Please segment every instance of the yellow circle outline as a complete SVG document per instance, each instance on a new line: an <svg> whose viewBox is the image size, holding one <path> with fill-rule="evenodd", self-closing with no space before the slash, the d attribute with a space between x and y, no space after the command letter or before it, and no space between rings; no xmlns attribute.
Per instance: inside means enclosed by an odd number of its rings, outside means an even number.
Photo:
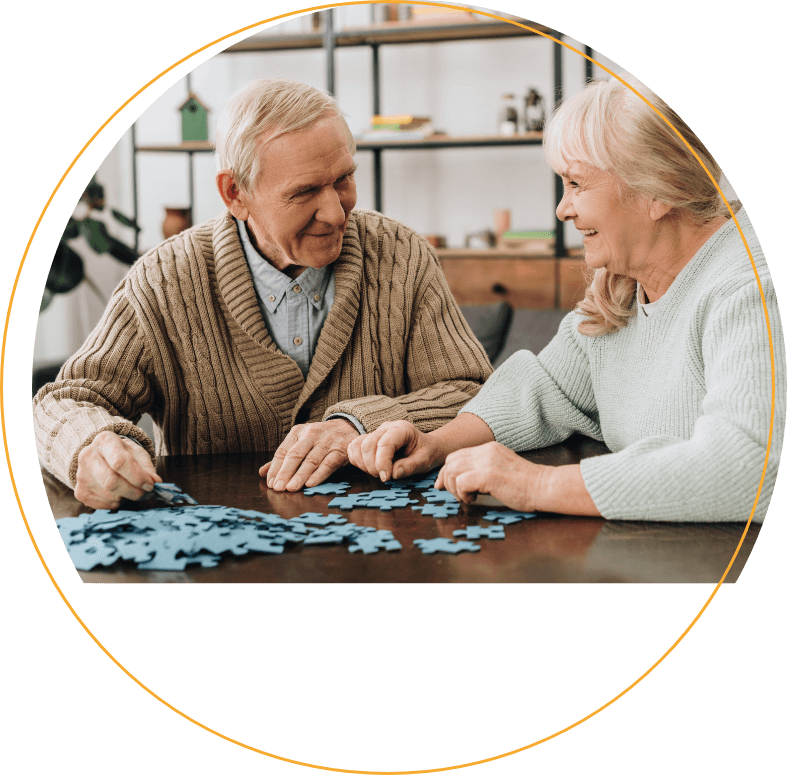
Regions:
<svg viewBox="0 0 787 775"><path fill-rule="evenodd" d="M0 359L0 421L2 425L5 454L14 493L28 534L40 561L53 585L75 618L98 647L130 678L153 697L183 718L210 733L242 748L285 762L315 769L358 775L421 775L465 768L501 759L527 750L559 736L583 723L607 708L631 690L653 671L678 645L701 617L720 588L735 561L747 533L762 490L771 448L775 410L775 365L773 341L769 315L759 275L750 249L738 221L721 189L697 154L667 118L638 91L603 65L572 46L549 35L524 24L489 13L473 10L475 14L512 24L560 44L591 62L628 87L665 121L692 153L713 183L728 209L747 251L757 282L762 302L769 339L771 366L771 408L769 432L764 465L753 507L737 547L724 573L700 611L673 644L648 670L612 699L576 722L553 734L527 745L502 754L463 764L422 770L390 771L344 769L308 763L276 755L238 741L199 722L173 706L156 694L126 669L99 641L76 612L56 582L37 545L24 512L14 478L6 434L4 392L5 361L6 345L12 305L21 273L33 240L48 208L66 177L89 146L110 122L128 105L151 85L190 58L232 37L268 23L292 16L336 7L373 4L384 0L357 1L317 6L282 14L242 28L221 37L187 55L157 75L125 101L95 132L75 157L58 182L40 214L26 247L14 281L5 322ZM423 2L418 4L467 11L467 7Z"/></svg>

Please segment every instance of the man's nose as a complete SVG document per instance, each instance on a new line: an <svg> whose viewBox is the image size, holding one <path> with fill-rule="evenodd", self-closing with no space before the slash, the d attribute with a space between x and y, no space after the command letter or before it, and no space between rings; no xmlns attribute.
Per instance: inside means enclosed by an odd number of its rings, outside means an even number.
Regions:
<svg viewBox="0 0 787 775"><path fill-rule="evenodd" d="M343 226L346 216L345 211L338 193L335 189L331 187L325 190L321 195L318 209L315 215L316 220L336 226Z"/></svg>

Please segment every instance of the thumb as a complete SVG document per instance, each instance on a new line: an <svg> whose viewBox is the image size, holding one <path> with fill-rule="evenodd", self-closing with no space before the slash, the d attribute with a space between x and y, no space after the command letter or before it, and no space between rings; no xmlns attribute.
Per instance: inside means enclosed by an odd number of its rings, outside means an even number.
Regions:
<svg viewBox="0 0 787 775"><path fill-rule="evenodd" d="M430 468L426 452L423 450L416 450L409 456L393 462L393 479L401 479L419 473L427 472Z"/></svg>

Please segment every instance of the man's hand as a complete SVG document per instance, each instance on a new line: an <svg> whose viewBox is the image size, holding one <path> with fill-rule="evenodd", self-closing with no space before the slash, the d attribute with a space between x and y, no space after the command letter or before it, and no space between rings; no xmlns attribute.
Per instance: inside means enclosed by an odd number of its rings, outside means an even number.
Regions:
<svg viewBox="0 0 787 775"><path fill-rule="evenodd" d="M347 448L350 442L360 434L351 423L341 419L335 419L319 423L311 423L294 426L275 453L273 460L260 468L259 475L266 478L268 486L277 491L296 491L305 486L312 487L322 482L335 471L348 462Z"/></svg>
<svg viewBox="0 0 787 775"><path fill-rule="evenodd" d="M98 434L91 443L79 452L74 497L87 506L97 509L113 509L119 506L121 498L137 500L146 492L152 491L154 483L161 482L161 477L157 475L148 452L141 446L110 431L105 431Z"/></svg>
<svg viewBox="0 0 787 775"><path fill-rule="evenodd" d="M397 479L430 470L443 462L445 456L434 435L421 432L410 422L400 420L381 424L374 432L355 439L348 448L349 461L355 466L385 482L392 478ZM395 460L396 453L401 450L400 458Z"/></svg>

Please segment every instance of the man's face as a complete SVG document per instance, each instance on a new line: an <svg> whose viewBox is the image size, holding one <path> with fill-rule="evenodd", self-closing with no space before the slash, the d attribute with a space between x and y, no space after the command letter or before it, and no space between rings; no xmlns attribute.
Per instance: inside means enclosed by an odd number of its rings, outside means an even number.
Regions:
<svg viewBox="0 0 787 775"><path fill-rule="evenodd" d="M294 277L298 268L327 266L338 258L351 212L356 203L355 166L342 121L337 116L329 114L310 128L282 135L258 148L262 171L252 191L239 195L248 213L247 226L258 249L271 264L281 271L289 270Z"/></svg>

